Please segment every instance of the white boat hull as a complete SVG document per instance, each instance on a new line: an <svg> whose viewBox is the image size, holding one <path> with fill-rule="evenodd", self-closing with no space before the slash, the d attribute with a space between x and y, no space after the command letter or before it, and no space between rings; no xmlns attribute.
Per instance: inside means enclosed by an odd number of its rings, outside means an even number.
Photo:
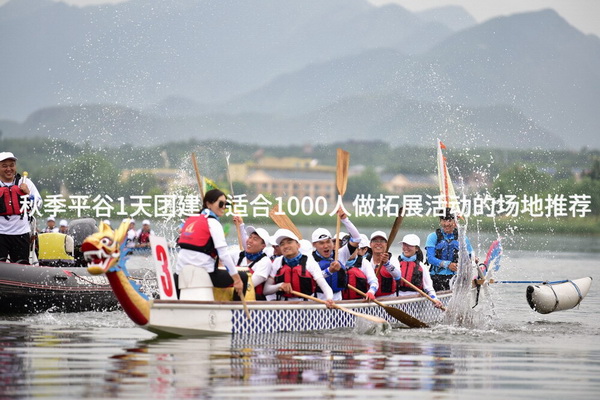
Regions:
<svg viewBox="0 0 600 400"><path fill-rule="evenodd" d="M587 294L591 285L592 277L583 278L556 284L550 284L532 285L528 286L526 293L527 300L531 308L542 314L546 314L563 310L571 309L580 304Z"/></svg>
<svg viewBox="0 0 600 400"><path fill-rule="evenodd" d="M143 328L160 335L194 336L224 334L268 333L275 332L328 330L355 326L357 317L338 309L327 309L324 305L307 301L269 302L261 301L247 302L252 318L247 320L241 303L233 302L190 301L176 300L153 300L151 306L149 322ZM384 304L398 308L426 323L432 323L437 321L442 312L434 307L429 301L418 295L382 300ZM392 324L401 324L381 307L374 304L360 301L342 301L337 303L351 310L385 319ZM446 305L453 294L449 292L438 295L441 301Z"/></svg>

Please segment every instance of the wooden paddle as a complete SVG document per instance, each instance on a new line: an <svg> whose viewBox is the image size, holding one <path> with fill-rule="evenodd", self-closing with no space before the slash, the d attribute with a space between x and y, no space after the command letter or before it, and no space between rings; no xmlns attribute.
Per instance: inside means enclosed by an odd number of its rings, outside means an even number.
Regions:
<svg viewBox="0 0 600 400"><path fill-rule="evenodd" d="M400 207L398 214L398 215L395 219L389 235L386 247L386 254L390 249L392 244L398 232L403 221L403 207ZM383 263L380 263L377 267L377 272L383 265Z"/></svg>
<svg viewBox="0 0 600 400"><path fill-rule="evenodd" d="M375 299L371 301L380 306L391 316L406 325L412 328L424 328L429 327L427 324L415 318L409 314L399 309L394 307L388 306L382 303ZM349 288L364 297L366 297L365 293L351 285L348 285Z"/></svg>
<svg viewBox="0 0 600 400"><path fill-rule="evenodd" d="M346 308L334 303L334 307L342 311L349 313L358 317L363 318L373 323L384 324L388 322L386 320L379 317L369 315L356 312L352 310ZM328 304L326 301L303 293L291 290L291 293L298 297L300 297L324 304Z"/></svg>
<svg viewBox="0 0 600 400"><path fill-rule="evenodd" d="M402 277L401 276L401 280L406 284L409 285L412 289L416 291L422 296L426 298L434 304L436 304L436 301L423 291L409 281ZM446 311L446 308L443 305L439 308L443 311Z"/></svg>
<svg viewBox="0 0 600 400"><path fill-rule="evenodd" d="M196 177L198 187L200 195L201 195L201 202L204 198L204 191L202 183L201 177L198 166L195 153L191 152L191 158Z"/></svg>
<svg viewBox="0 0 600 400"><path fill-rule="evenodd" d="M348 152L340 148L337 149L336 174L336 184L339 195L341 199L345 193L347 186L348 177L349 161L350 156ZM341 228L341 219L338 213L336 226L335 249L335 256L337 261L339 258L339 253L340 241L339 236Z"/></svg>
<svg viewBox="0 0 600 400"><path fill-rule="evenodd" d="M227 177L230 188L230 191L232 199L232 203L234 202L234 198L233 183L230 174L230 165L229 160L230 154L226 153L227 176ZM235 223L238 241L239 247L240 250L244 250L244 245L242 242L242 237L240 228L239 224Z"/></svg>
<svg viewBox="0 0 600 400"><path fill-rule="evenodd" d="M269 214L271 218L278 227L283 229L287 229L291 231L296 234L299 239L302 239L302 235L295 225L285 213L280 213L279 207L280 206L276 205L270 210Z"/></svg>

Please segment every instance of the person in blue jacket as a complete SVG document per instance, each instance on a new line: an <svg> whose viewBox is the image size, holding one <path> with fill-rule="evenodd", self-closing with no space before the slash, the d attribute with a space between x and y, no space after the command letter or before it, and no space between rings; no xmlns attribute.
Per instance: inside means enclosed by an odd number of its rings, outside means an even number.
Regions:
<svg viewBox="0 0 600 400"><path fill-rule="evenodd" d="M459 246L457 224L454 216L448 208L444 216L440 216L440 227L434 232L428 235L425 246L427 257L427 262L430 266L430 273L433 283L433 287L437 291L450 289L450 280L456 274L458 267L458 262ZM473 250L468 237L465 237L468 253L471 257Z"/></svg>

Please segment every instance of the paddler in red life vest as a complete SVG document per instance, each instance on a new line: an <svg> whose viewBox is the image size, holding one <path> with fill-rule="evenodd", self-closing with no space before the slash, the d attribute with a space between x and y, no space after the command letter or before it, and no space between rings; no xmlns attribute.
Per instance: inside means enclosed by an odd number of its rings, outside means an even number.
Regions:
<svg viewBox="0 0 600 400"><path fill-rule="evenodd" d="M150 220L146 219L142 221L142 228L137 231L136 236L136 247L140 247L142 248L146 247L150 247L150 236L155 234L154 233L150 226Z"/></svg>
<svg viewBox="0 0 600 400"><path fill-rule="evenodd" d="M200 268L205 268L210 276L213 286L221 288L231 287L232 283L235 291L234 301L245 294L247 281L247 274L243 271L238 272L234 261L229 252L223 228L219 220L225 213L226 207L230 205L223 192L217 189L207 191L203 200L203 208L199 215L190 217L185 221L178 243L181 249L178 254L174 277L178 288L178 278L184 267L189 265ZM216 268L220 259L225 269Z"/></svg>
<svg viewBox="0 0 600 400"><path fill-rule="evenodd" d="M317 286L320 288L329 308L333 308L333 293L326 281L317 262L310 256L305 255L300 252L300 240L294 233L286 229L280 229L275 236L275 242L280 248L282 255L278 257L274 260L269 278L265 283L264 292L267 295L278 293L278 299L289 300L303 300L302 298L296 297L291 293L292 290L309 295L313 295Z"/></svg>
<svg viewBox="0 0 600 400"><path fill-rule="evenodd" d="M270 237L267 231L262 228L256 228L252 226L245 227L242 221L240 226L245 234L242 237L245 249L237 254L237 267L247 267L252 274L251 277L257 300L275 300L277 295L264 296L264 284L268 278L272 267L272 262L268 255L266 250L270 245Z"/></svg>
<svg viewBox="0 0 600 400"><path fill-rule="evenodd" d="M420 238L414 234L406 234L400 243L402 246L402 253L399 257L400 268L402 277L423 291L435 301L435 307L440 308L444 305L437 299L432 280L430 276L429 270L423 263L423 253L420 247ZM417 293L414 289L401 280L398 285L399 295L411 295Z"/></svg>
<svg viewBox="0 0 600 400"><path fill-rule="evenodd" d="M399 282L401 278L401 274L398 260L391 257L391 253L386 252L388 239L387 234L382 231L376 231L371 234L370 241L370 245L372 252L372 256L371 261L375 269L375 273L378 279L379 287L375 297L393 297L397 295Z"/></svg>
<svg viewBox="0 0 600 400"><path fill-rule="evenodd" d="M379 287L379 283L372 264L365 256L369 249L369 241L366 235L360 233L360 242L358 247L350 258L346 264L347 268L348 284L367 294L367 301L374 300ZM344 300L353 299L363 299L361 295L348 288L343 291L342 296Z"/></svg>
<svg viewBox="0 0 600 400"><path fill-rule="evenodd" d="M312 234L312 243L315 250L312 254L313 258L320 266L322 273L328 284L332 288L334 295L333 300L342 300L342 292L347 286L346 264L349 259L357 248L360 241L360 234L341 207L338 210L338 214L350 237L347 243L343 245L339 248L339 255L336 260L334 252L335 243L331 234L326 228L317 228ZM317 289L317 295L320 299L323 295Z"/></svg>
<svg viewBox="0 0 600 400"><path fill-rule="evenodd" d="M12 263L29 263L31 229L29 219L25 214L29 215L32 207L24 208L24 201L33 202L38 209L41 205L41 197L36 187L30 179L21 176L16 170L17 158L10 152L0 152L0 261L6 261L8 257Z"/></svg>

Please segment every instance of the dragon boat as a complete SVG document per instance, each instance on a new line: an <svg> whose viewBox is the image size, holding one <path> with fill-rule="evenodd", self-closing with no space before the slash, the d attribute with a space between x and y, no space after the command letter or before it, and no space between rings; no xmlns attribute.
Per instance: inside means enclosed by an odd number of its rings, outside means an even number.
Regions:
<svg viewBox="0 0 600 400"><path fill-rule="evenodd" d="M30 264L22 264L0 261L0 314L15 314L36 313L48 311L57 312L106 311L119 309L119 304L106 276L96 276L89 273L79 251L81 243L90 234L97 231L95 221L89 218L71 221L69 235L58 233L42 233L38 237L39 249L37 262ZM156 287L154 271L134 270L131 278L144 287L145 291L150 292Z"/></svg>
<svg viewBox="0 0 600 400"><path fill-rule="evenodd" d="M93 275L105 274L123 309L132 321L140 327L161 336L198 336L227 334L267 333L289 331L312 331L329 330L355 326L357 322L356 313L380 318L394 324L399 322L385 310L390 307L401 310L426 323L436 322L443 312L436 308L426 299L417 295L380 299L384 306L357 300L350 300L335 302L346 309L328 309L322 304L310 301L247 301L243 302L178 299L174 298L173 280L169 267L166 247L153 247L153 254L157 267L157 277L161 291L171 298L152 299L140 292L138 286L127 277L126 258L121 258L120 253L127 250L123 244L128 223L124 223L114 231L108 226L101 223L98 232L85 239L81 249L88 263L88 271ZM451 297L451 292L442 292L438 297L446 305Z"/></svg>

